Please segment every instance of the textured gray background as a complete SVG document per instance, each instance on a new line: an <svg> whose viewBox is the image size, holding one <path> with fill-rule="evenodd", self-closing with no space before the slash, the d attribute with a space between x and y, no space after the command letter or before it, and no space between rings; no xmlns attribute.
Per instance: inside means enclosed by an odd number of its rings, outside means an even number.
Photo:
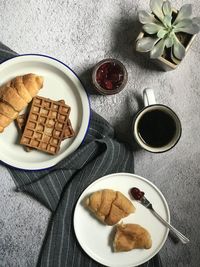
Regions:
<svg viewBox="0 0 200 267"><path fill-rule="evenodd" d="M131 143L130 125L134 114L141 106L141 91L147 86L154 88L158 102L168 105L178 113L182 123L183 131L181 139L175 148L163 154L155 155L139 149L134 146L135 152L135 173L147 178L158 186L165 196L170 208L173 225L190 237L191 241L188 245L174 244L169 238L160 252L164 267L194 267L199 266L200 258L200 233L199 229L200 185L200 171L199 167L200 157L200 64L200 33L195 40L188 54L177 70L169 72L160 72L154 64L134 52L134 41L139 31L140 26L137 21L136 14L139 9L148 9L148 0L101 0L97 1L89 0L78 1L68 0L0 0L0 27L1 41L19 53L41 53L53 56L68 64L82 79L92 94L92 88L90 80L91 68L100 60L107 57L115 57L122 61L128 69L129 78L126 89L117 95L107 97L91 94L91 107L104 117L114 126L120 139ZM8 172L4 166L0 165L0 266L35 266L48 221L49 213L44 207L26 195L14 191L15 186ZM194 15L200 15L199 0L192 0ZM174 7L179 8L185 1L173 1Z"/></svg>

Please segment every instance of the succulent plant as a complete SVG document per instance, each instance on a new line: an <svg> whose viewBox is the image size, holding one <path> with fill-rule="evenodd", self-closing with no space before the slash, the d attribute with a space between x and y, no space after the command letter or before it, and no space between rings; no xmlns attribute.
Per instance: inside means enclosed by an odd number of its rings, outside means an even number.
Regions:
<svg viewBox="0 0 200 267"><path fill-rule="evenodd" d="M143 25L143 31L148 34L142 38L137 40L136 45L136 50L140 52L150 52L150 58L158 58L163 55L165 48L169 48L171 50L170 53L171 59L177 64L178 61L182 60L185 54L185 48L177 36L177 33L185 33L193 35L199 32L200 28L200 18L198 17L191 18L192 14L192 8L191 4L186 4L182 6L175 16L170 2L161 0L150 0L150 6L151 12L143 11L145 10L139 11L139 20Z"/></svg>

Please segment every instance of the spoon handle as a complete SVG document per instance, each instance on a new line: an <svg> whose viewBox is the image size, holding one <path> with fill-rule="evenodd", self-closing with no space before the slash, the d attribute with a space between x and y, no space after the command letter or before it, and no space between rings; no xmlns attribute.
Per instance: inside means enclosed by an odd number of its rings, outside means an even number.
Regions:
<svg viewBox="0 0 200 267"><path fill-rule="evenodd" d="M181 233L175 228L171 225L165 220L153 209L151 209L155 216L166 226L178 237L180 241L184 244L188 243L190 240L185 236Z"/></svg>

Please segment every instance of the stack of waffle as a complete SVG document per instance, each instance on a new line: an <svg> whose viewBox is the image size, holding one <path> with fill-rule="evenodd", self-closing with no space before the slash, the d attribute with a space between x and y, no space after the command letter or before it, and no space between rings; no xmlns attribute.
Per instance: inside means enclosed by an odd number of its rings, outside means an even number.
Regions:
<svg viewBox="0 0 200 267"><path fill-rule="evenodd" d="M17 117L17 123L18 127L22 132L20 143L25 146L27 151L31 151L33 148L45 152L52 154L57 154L60 149L61 141L74 136L74 131L70 122L69 115L71 110L70 106L66 105L63 100L59 101L55 101L47 98L37 96L33 98L31 106L30 111L28 115L24 114Z"/></svg>

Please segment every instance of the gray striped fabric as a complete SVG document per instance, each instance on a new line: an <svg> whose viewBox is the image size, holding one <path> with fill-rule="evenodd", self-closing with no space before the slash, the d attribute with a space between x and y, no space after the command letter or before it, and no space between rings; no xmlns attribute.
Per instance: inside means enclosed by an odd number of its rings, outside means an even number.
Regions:
<svg viewBox="0 0 200 267"><path fill-rule="evenodd" d="M48 228L38 261L37 266L48 267L93 267L102 265L94 261L88 256L83 251L76 240L73 228L73 213L76 202L83 190L92 182L105 175L116 172L127 172L134 173L133 152L128 149L125 144L119 143L114 136L114 130L104 119L94 112L91 115L90 125L85 139L81 146L73 153L55 166L49 169L38 171L26 171L8 167L15 183L18 191L22 191L28 193L48 208L52 213ZM0 44L0 57L2 61L15 55L13 51ZM158 267L162 266L159 256L157 255L153 258L141 266L145 267Z"/></svg>

